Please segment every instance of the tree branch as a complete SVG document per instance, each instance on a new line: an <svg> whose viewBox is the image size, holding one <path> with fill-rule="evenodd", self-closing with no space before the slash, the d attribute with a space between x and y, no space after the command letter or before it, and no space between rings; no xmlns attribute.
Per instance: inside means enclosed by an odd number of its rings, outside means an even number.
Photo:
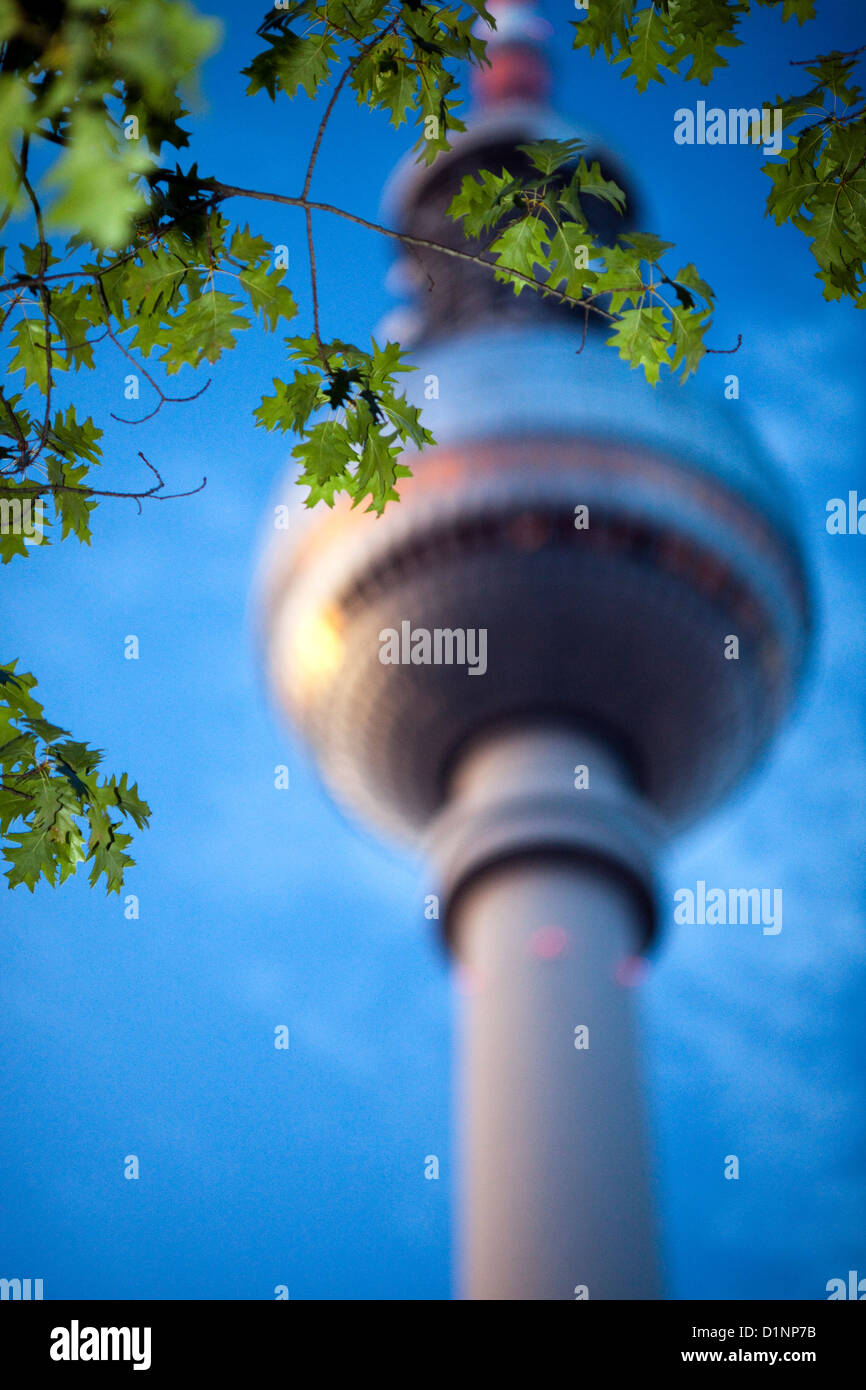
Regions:
<svg viewBox="0 0 866 1390"><path fill-rule="evenodd" d="M592 302L592 297L578 298L553 288L535 278L484 259L483 254L465 251L432 240L393 230L331 204L315 201L302 196L292 196L228 185L214 179L206 181L206 185L213 189L218 200L234 197L243 197L301 208L308 212L321 211L348 221L408 246L421 248L455 258L481 267L493 274L505 274L558 301L582 309L587 308L612 322L616 317Z"/></svg>
<svg viewBox="0 0 866 1390"><path fill-rule="evenodd" d="M343 86L362 59L395 28L399 21L399 15L394 17L384 30L378 33L359 49L352 61L345 67L335 87L319 125L308 163L302 194L304 200L308 197L314 170L325 131Z"/></svg>
<svg viewBox="0 0 866 1390"><path fill-rule="evenodd" d="M38 444L30 459L31 464L37 460L47 441L50 424L50 414L53 389L53 369L50 291L44 282L47 269L49 245L46 239L41 207L29 179L27 169L29 157L29 135L25 135L22 140L20 164L21 183L27 193L33 208L39 238L40 258L39 291L42 304L45 340L44 346L46 361L46 383L44 417Z"/></svg>
<svg viewBox="0 0 866 1390"><path fill-rule="evenodd" d="M97 489L68 484L38 483L24 483L16 486L14 490L4 490L0 483L0 497L5 496L19 498L23 496L35 497L48 495L52 496L65 493L93 497L126 499L135 501L141 514L141 500L174 500L195 495L206 486L207 478L203 477L202 482L195 488L173 494L162 493L165 483L155 466L139 451L139 456L157 479L157 483L150 489L138 492L127 492Z"/></svg>

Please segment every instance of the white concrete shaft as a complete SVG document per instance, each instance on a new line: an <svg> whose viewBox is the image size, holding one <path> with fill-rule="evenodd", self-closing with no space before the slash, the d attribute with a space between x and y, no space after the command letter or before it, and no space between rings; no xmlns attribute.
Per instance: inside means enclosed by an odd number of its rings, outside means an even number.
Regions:
<svg viewBox="0 0 866 1390"><path fill-rule="evenodd" d="M463 1189L461 1199L462 1297L484 1300L649 1299L662 1297L649 1178L631 990L617 981L617 973L640 941L634 891L607 868L549 859L519 861L493 868L465 890L455 909L455 948L467 976L460 1069ZM588 1049L575 1048L576 1028L588 1027Z"/></svg>

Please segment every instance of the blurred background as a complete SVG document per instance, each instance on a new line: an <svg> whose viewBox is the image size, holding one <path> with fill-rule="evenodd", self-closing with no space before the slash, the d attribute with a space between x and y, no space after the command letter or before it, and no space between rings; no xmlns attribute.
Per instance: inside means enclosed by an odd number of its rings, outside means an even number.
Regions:
<svg viewBox="0 0 866 1390"><path fill-rule="evenodd" d="M141 448L175 492L209 481L199 496L157 505L104 502L95 514L93 547L51 547L3 570L2 655L36 674L47 716L105 750L107 771L128 770L155 813L121 898L89 890L84 875L57 891L0 890L3 1126L0 1141L0 1276L43 1278L45 1298L268 1299L284 1284L292 1299L441 1299L451 1296L451 1217L456 1165L451 1102L455 980L423 901L437 886L422 865L399 858L343 821L322 793L306 755L273 713L261 673L254 573L292 441L255 430L251 412L286 367L283 345L252 330L213 370L208 392L135 428L108 418L152 407L123 400L126 359L103 354L101 372L73 383L74 396L106 432L105 487L141 487ZM700 827L664 864L663 937L638 994L670 1294L674 1298L824 1298L828 1279L866 1270L866 1092L861 1041L866 990L865 844L866 840L866 538L826 533L827 500L866 489L862 326L853 307L824 303L804 237L764 219L763 156L748 148L675 146L672 114L681 105L758 106L805 85L788 61L858 44L861 25L845 0L819 0L820 19L801 30L762 10L743 25L744 43L709 90L671 81L640 95L601 59L571 52L571 11L548 3L558 112L608 142L642 194L641 228L676 242L677 265L693 260L719 296L713 345L744 344L735 358L709 356L685 392L721 398L727 373L739 375L742 410L790 478L814 582L818 629L811 670L795 717L742 797ZM297 193L322 106L246 97L239 70L260 47L248 5L211 3L226 27L222 50L205 68L189 158L227 183ZM372 233L320 215L316 223L323 335L364 343L394 302L384 287L391 249ZM313 193L375 221L386 176L415 137L359 110L346 92L328 128ZM784 930L674 926L672 891L703 878L708 884L782 887ZM308 332L309 302L303 216L289 207L234 201L226 212L290 251L290 282L302 309L290 331ZM195 390L207 375L183 369L176 390ZM740 1157L740 1180L724 1181L727 1154ZM140 1180L123 1179L126 1155L139 1156ZM124 660L124 639L138 636L140 659ZM424 1179L426 1156L439 1157L439 1180ZM289 1051L273 1047L278 1025L290 1029ZM138 919L124 916L125 893L139 897ZM275 788L277 766L289 768L289 788Z"/></svg>

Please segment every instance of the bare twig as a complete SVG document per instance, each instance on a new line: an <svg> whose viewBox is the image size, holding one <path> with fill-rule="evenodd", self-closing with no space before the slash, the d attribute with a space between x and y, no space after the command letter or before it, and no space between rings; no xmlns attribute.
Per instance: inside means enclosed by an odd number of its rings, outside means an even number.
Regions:
<svg viewBox="0 0 866 1390"><path fill-rule="evenodd" d="M304 200L308 197L315 167L325 131L343 86L361 60L397 26L400 16L396 15L383 30L375 35L363 46L358 51L354 58L345 68L335 86L319 125L309 159L302 194Z"/></svg>
<svg viewBox="0 0 866 1390"><path fill-rule="evenodd" d="M67 484L47 483L24 483L16 486L14 492L5 492L0 483L0 496L53 496L59 494L74 494L89 497L112 498L135 500L140 515L142 500L174 500L195 495L206 486L207 480L206 475L197 487L173 494L166 494L161 491L166 484L155 467L140 450L138 455L157 479L156 484L149 489L137 492L127 492L98 489Z"/></svg>
<svg viewBox="0 0 866 1390"><path fill-rule="evenodd" d="M706 354L729 355L736 353L740 348L742 344L742 333L737 335L737 341L734 347L726 349L705 348Z"/></svg>
<svg viewBox="0 0 866 1390"><path fill-rule="evenodd" d="M21 184L25 188L33 208L39 238L40 258L39 291L42 304L45 341L44 346L46 362L46 386L43 422L37 446L31 457L31 462L35 462L44 447L48 437L53 386L53 359L51 343L51 305L50 292L44 279L47 270L49 245L46 238L41 206L29 179L27 169L29 157L29 135L25 135L22 140L20 163Z"/></svg>
<svg viewBox="0 0 866 1390"><path fill-rule="evenodd" d="M866 44L854 49L840 51L830 54L824 54L805 60L789 60L789 65L794 66L812 66L826 59L833 57L839 57L843 59L853 59L866 51Z"/></svg>
<svg viewBox="0 0 866 1390"><path fill-rule="evenodd" d="M0 401L7 416L19 449L19 462L16 466L16 471L24 471L27 467L30 460L28 444L20 423L16 414L7 400L2 387L0 387Z"/></svg>
<svg viewBox="0 0 866 1390"><path fill-rule="evenodd" d="M316 261L311 212L309 207L304 207L310 271L313 317L313 331L319 354L325 371L329 374L327 358L321 338L319 312Z"/></svg>
<svg viewBox="0 0 866 1390"><path fill-rule="evenodd" d="M28 799L34 799L34 794L27 792L20 788L13 787L4 781L0 780L0 788L10 793L24 797Z"/></svg>
<svg viewBox="0 0 866 1390"><path fill-rule="evenodd" d="M159 398L156 407L146 415L133 421L117 415L113 412L109 412L111 417L119 422L133 425L142 423L154 417L165 403L186 403L198 398L207 390L211 383L210 377L199 390L187 396L173 397L166 395L151 374L135 359L110 326L111 312L102 282L101 276L96 276L96 282L101 302L106 315L106 334L119 350L145 378L156 392Z"/></svg>

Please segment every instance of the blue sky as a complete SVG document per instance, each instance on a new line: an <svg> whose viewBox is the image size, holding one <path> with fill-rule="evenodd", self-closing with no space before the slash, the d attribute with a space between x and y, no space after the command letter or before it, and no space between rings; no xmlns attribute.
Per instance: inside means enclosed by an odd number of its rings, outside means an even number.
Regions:
<svg viewBox="0 0 866 1390"><path fill-rule="evenodd" d="M253 580L270 500L287 461L288 442L254 429L250 413L283 366L281 343L252 332L215 370L208 393L133 430L107 418L124 410L125 359L110 356L75 392L105 430L112 488L138 485L142 448L175 491L209 480L199 496L144 508L108 502L96 512L93 548L55 547L3 571L3 651L37 673L47 714L107 751L106 766L130 771L154 809L153 830L138 839L128 889L141 900L137 922L81 879L57 891L0 893L5 1118L0 1146L0 1275L44 1278L46 1297L267 1298L283 1283L293 1298L446 1298L451 1292L453 977L422 907L431 876L344 822L326 799L307 756L273 712L261 674ZM564 10L549 5L558 110L617 150L644 196L643 228L668 237L718 291L717 345L743 337L738 403L793 481L799 526L814 573L819 624L815 654L796 717L743 795L687 839L664 866L665 883L781 884L786 922L779 936L672 926L639 994L672 1296L822 1298L827 1279L866 1267L862 1029L866 984L863 864L866 776L866 539L826 535L825 504L864 480L863 327L852 307L824 304L803 238L762 218L766 181L750 148L675 147L672 112L709 94L674 83L639 96L601 61L572 53ZM257 48L248 6L223 2L224 48L206 67L191 156L225 182L296 192L320 111L310 102L245 101L239 68ZM761 11L710 94L719 106L759 104L800 80L787 61L861 40L852 6L822 0L820 22L801 31ZM363 341L393 303L383 284L391 252L377 237L321 216L317 222L324 334ZM385 178L410 141L343 97L316 170L316 195L375 219ZM290 280L309 323L303 220L293 210L252 202L228 211L290 252ZM718 396L732 359L707 359L690 391ZM740 1182L722 1180L725 1154L741 1156ZM123 1180L124 1155L140 1157L140 1181ZM440 1181L423 1179L426 1154L440 1157ZM140 660L123 660L124 637L139 636ZM274 766L290 767L290 790L274 790ZM290 1051L274 1050L274 1027L290 1027Z"/></svg>

